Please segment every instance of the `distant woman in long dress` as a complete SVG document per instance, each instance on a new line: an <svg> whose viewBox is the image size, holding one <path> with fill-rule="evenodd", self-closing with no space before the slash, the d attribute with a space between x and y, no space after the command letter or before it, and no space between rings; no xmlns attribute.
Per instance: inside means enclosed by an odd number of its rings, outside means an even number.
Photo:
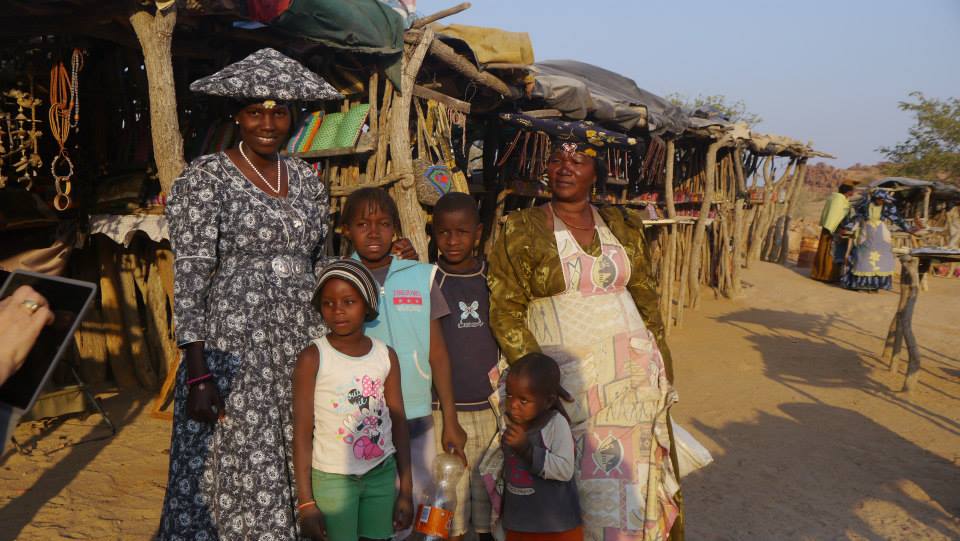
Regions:
<svg viewBox="0 0 960 541"><path fill-rule="evenodd" d="M900 217L893 197L888 191L881 189L874 189L857 204L852 215L841 225L841 229L852 234L851 248L846 263L842 284L847 289L876 292L881 289L891 290L895 267L895 261L892 249L892 235L888 224L897 226L901 231L914 232Z"/></svg>
<svg viewBox="0 0 960 541"><path fill-rule="evenodd" d="M509 363L528 353L540 351L554 358L562 369L564 386L576 400L566 406L578 448L577 478L586 540L683 540L682 504L668 411L677 398L671 383L672 370L640 215L619 207L595 208L590 201L594 186L606 168L597 155L598 145L630 143L591 129L589 143L557 140L546 167L553 200L543 206L510 213L490 260L491 328Z"/></svg>

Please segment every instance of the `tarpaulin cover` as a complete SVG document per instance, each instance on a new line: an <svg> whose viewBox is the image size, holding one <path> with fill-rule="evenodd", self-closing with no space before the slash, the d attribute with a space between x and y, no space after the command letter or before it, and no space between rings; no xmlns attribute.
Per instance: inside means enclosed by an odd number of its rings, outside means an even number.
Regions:
<svg viewBox="0 0 960 541"><path fill-rule="evenodd" d="M896 188L900 187L915 190L930 188L934 198L946 200L960 200L960 188L952 185L941 182L903 177L887 177L873 181L869 185L870 188L880 187L887 188Z"/></svg>
<svg viewBox="0 0 960 541"><path fill-rule="evenodd" d="M528 32L511 32L495 28L490 28L455 24L446 26L436 24L431 27L444 42L454 38L465 43L473 53L476 61L482 66L494 63L528 66L534 63L534 55L531 41Z"/></svg>
<svg viewBox="0 0 960 541"><path fill-rule="evenodd" d="M305 38L320 42L328 46L356 52L388 54L398 54L402 52L404 23L399 14L388 6L376 0L353 0L346 2L339 0L292 0L288 8L278 17L269 23L274 27Z"/></svg>
<svg viewBox="0 0 960 541"><path fill-rule="evenodd" d="M533 96L544 100L550 107L560 110L565 116L575 119L589 118L604 124L613 125L624 131L647 127L650 132L659 134L668 133L679 134L688 126L687 117L683 110L665 99L638 87L633 80L605 69L586 63L569 60L552 60L535 63L534 68L537 73Z"/></svg>
<svg viewBox="0 0 960 541"><path fill-rule="evenodd" d="M874 181L870 183L869 187L884 187L889 188L898 187L921 188L931 186L934 182L923 180L904 177L886 177Z"/></svg>
<svg viewBox="0 0 960 541"><path fill-rule="evenodd" d="M353 52L389 55L389 59L385 59L387 77L399 89L405 20L394 9L377 0L352 0L348 2L340 0L292 0L287 10L270 22L271 26L296 36L318 42L324 45Z"/></svg>

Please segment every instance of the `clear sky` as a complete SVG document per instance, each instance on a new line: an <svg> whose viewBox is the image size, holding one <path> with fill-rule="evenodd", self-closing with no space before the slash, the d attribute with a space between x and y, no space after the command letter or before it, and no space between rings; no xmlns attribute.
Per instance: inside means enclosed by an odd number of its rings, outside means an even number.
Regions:
<svg viewBox="0 0 960 541"><path fill-rule="evenodd" d="M536 60L573 59L592 63L633 78L640 87L661 95L677 92L687 96L719 94L745 102L749 110L764 118L757 130L815 142L815 146L839 157L829 162L842 168L856 163L872 164L883 159L876 147L890 146L905 139L913 118L896 107L915 89L931 97L960 96L960 0L706 0L686 1L618 0L475 0L468 10L445 21L529 32ZM424 16L456 4L459 0L418 0L417 11Z"/></svg>

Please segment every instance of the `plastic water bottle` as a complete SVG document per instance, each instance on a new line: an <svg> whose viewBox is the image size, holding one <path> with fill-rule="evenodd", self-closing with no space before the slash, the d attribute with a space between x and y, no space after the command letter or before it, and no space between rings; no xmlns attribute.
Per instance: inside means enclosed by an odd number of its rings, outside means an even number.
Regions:
<svg viewBox="0 0 960 541"><path fill-rule="evenodd" d="M452 518L457 504L456 495L456 486L465 469L461 459L456 455L448 453L441 453L436 456L433 463L433 471L434 483L433 490L419 507L414 525L414 534L411 538L418 541L434 541L445 540L449 538Z"/></svg>

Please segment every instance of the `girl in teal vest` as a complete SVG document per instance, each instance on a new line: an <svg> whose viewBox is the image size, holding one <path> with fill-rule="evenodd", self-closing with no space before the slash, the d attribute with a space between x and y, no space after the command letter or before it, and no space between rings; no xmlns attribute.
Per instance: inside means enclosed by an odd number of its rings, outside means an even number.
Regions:
<svg viewBox="0 0 960 541"><path fill-rule="evenodd" d="M433 288L436 266L397 258L390 255L391 244L399 227L399 213L393 199L381 188L363 188L352 193L344 205L341 216L342 235L355 247L354 257L370 270L380 287L379 316L366 324L366 335L381 340L394 349L399 359L403 400L409 427L415 506L423 503L420 499L429 492L432 484L430 467L436 452L431 402L431 387L436 390L442 412L443 422L441 439L443 448L458 455L466 462L463 450L467 435L458 423L452 388L450 363L439 319L450 313L440 291Z"/></svg>

